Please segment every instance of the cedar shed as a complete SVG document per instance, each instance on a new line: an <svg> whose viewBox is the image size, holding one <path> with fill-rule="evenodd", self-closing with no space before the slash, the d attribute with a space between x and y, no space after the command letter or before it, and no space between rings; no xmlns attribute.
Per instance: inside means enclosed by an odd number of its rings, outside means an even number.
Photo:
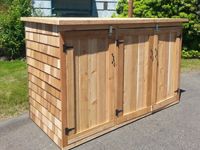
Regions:
<svg viewBox="0 0 200 150"><path fill-rule="evenodd" d="M150 115L154 112L165 108L171 105L179 103L180 97L180 70L182 35L182 23L187 22L187 19L175 19L161 18L157 19L141 18L106 18L51 18L30 17L21 19L25 22L26 30L26 41L29 87L30 117L61 149L69 149L120 127L143 117Z"/></svg>

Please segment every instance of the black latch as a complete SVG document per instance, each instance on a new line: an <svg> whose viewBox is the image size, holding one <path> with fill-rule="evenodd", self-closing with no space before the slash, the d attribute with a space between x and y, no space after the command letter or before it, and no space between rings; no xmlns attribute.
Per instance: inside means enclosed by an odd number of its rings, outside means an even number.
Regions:
<svg viewBox="0 0 200 150"><path fill-rule="evenodd" d="M120 109L116 109L115 115L118 117L119 117L119 114L123 112L122 108L120 111Z"/></svg>
<svg viewBox="0 0 200 150"><path fill-rule="evenodd" d="M74 128L65 128L65 135L69 135L70 132L76 129Z"/></svg>
<svg viewBox="0 0 200 150"><path fill-rule="evenodd" d="M66 45L68 44L63 44L63 51L66 53L68 49L73 49L75 47L71 46Z"/></svg>
<svg viewBox="0 0 200 150"><path fill-rule="evenodd" d="M121 44L124 43L124 40L116 40L116 43L119 48L120 43Z"/></svg>

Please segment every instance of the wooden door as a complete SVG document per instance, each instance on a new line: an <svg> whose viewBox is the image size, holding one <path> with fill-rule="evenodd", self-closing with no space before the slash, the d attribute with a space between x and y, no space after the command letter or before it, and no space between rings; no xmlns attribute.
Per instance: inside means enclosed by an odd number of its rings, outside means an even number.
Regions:
<svg viewBox="0 0 200 150"><path fill-rule="evenodd" d="M64 49L66 49L66 73L67 81L66 79L67 91L67 133L69 136L69 143L72 143L91 135L106 129L114 125L114 93L114 68L112 64L112 56L111 54L115 46L114 42L113 37L109 37L108 30L100 30L98 31L83 31L65 32L64 38L65 40L65 44Z"/></svg>
<svg viewBox="0 0 200 150"><path fill-rule="evenodd" d="M117 103L116 110L117 122L119 123L133 119L151 112L151 86L153 55L153 48L154 38L152 29L148 29L126 30L119 30L118 37L117 46L118 48L116 53L117 57L117 81L118 79L117 86L117 96L116 105Z"/></svg>
<svg viewBox="0 0 200 150"><path fill-rule="evenodd" d="M157 110L170 104L178 101L179 99L179 88L180 72L180 68L181 48L181 29L179 28L170 28L166 29L160 29L157 36L158 42L156 50L157 52L156 56L157 60L157 73L155 74L157 81L155 81L156 85L156 96L153 103L153 111Z"/></svg>

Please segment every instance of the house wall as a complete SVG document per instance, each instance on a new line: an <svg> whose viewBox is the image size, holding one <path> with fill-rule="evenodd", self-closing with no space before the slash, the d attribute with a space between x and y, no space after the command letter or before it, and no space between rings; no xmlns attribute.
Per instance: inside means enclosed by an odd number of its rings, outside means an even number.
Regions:
<svg viewBox="0 0 200 150"><path fill-rule="evenodd" d="M116 8L117 2L119 0L95 0L93 3L93 9L92 16L99 17L111 17L113 14L114 13L116 12ZM107 10L105 7L105 3L107 3Z"/></svg>
<svg viewBox="0 0 200 150"><path fill-rule="evenodd" d="M84 15L84 17L88 16L87 17L91 16L92 6L91 0L52 0L52 4L53 10L52 12L54 16L58 16L71 17L78 16L83 17Z"/></svg>
<svg viewBox="0 0 200 150"><path fill-rule="evenodd" d="M111 17L113 13L117 12L116 11L116 7L117 3L118 0L93 0L92 3L91 17ZM54 16L54 14L52 14L52 8L55 6L52 6L52 0L32 0L33 6L37 14L44 16ZM65 1L66 0L63 0L63 4ZM82 5L79 7L82 8ZM77 16L80 16L78 13Z"/></svg>
<svg viewBox="0 0 200 150"><path fill-rule="evenodd" d="M37 14L43 16L52 16L52 5L51 0L32 0L32 4L34 8L34 10L36 13Z"/></svg>

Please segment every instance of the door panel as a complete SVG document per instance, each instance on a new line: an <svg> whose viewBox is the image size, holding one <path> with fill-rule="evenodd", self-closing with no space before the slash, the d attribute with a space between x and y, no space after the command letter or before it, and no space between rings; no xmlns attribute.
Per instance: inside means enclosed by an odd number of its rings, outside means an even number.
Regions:
<svg viewBox="0 0 200 150"><path fill-rule="evenodd" d="M119 33L120 37L119 35L120 40L124 41L123 46L119 47L119 53L121 48L123 48L123 74L123 81L122 83L123 87L121 91L117 91L122 93L122 98L118 99L118 101L121 101L122 105L123 113L120 114L122 115L118 115L118 121L120 122L126 120L132 119L139 116L151 111L150 104L151 106L151 82L152 52L152 41L153 43L152 37L153 31L151 30L123 30ZM118 66L118 67L122 67L121 66L119 63ZM121 63L120 60L117 62ZM120 108L118 105L118 109Z"/></svg>
<svg viewBox="0 0 200 150"><path fill-rule="evenodd" d="M118 33L113 32L113 37L108 37L108 31L104 30L94 31L83 31L65 32L64 37L67 50L66 60L67 96L67 128L72 130L68 133L70 142L72 143L96 133L126 121L131 120L150 113L155 110L172 103L178 100L179 93L175 92L179 87L179 81L180 69L179 71L181 48L181 38L178 36L181 35L181 30L175 29L160 29L156 36L154 29L121 29L116 32Z"/></svg>
<svg viewBox="0 0 200 150"><path fill-rule="evenodd" d="M179 82L180 70L179 71L180 65L180 60L181 46L180 37L181 33L180 29L172 30L166 29L162 29L158 35L158 42L157 57L158 61L157 70L157 90L156 101L154 105L159 104L159 108L165 106L160 104L163 102L163 104L167 105L178 100L178 92L175 92L178 90L179 86ZM154 106L154 109L159 109L155 106ZM169 103L164 102L169 100ZM171 100L169 99L173 99L173 101Z"/></svg>
<svg viewBox="0 0 200 150"><path fill-rule="evenodd" d="M112 50L109 49L113 48L112 46L112 38L108 39L108 31L89 31L67 32L65 34L65 43L68 47L66 58L67 80L67 85L69 85L67 88L67 109L69 110L67 116L68 121L67 122L68 128L76 128L68 133L73 138L80 135L84 132L94 130L98 128L107 128L113 125L114 118L113 114L114 110L113 103L114 98L115 97L111 96L114 91L111 93L113 78L113 74L112 74L114 67L111 67L111 54ZM96 131L92 131L93 135Z"/></svg>

